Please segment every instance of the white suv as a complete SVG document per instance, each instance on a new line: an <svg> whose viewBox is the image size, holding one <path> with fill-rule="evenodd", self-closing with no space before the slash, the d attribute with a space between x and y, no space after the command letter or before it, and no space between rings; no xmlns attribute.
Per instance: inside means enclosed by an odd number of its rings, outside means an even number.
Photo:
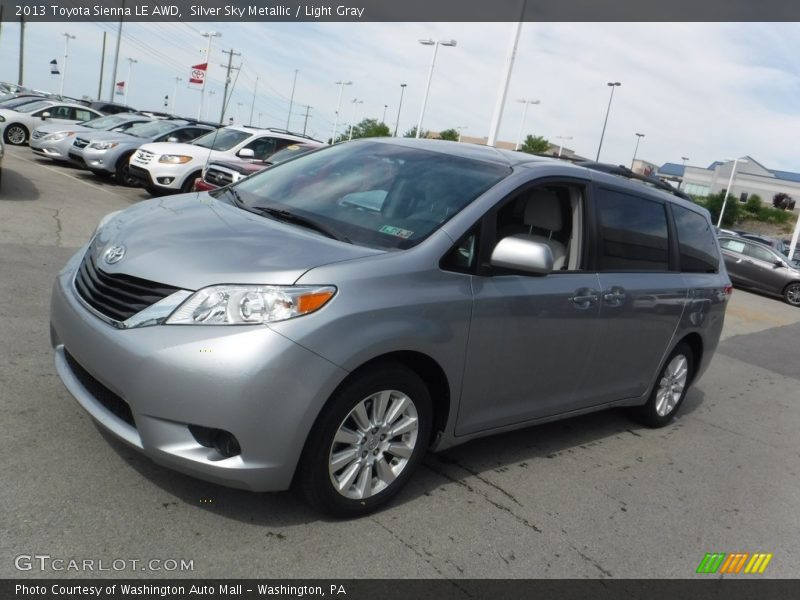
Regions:
<svg viewBox="0 0 800 600"><path fill-rule="evenodd" d="M211 161L228 160L262 160L286 146L311 139L310 138L281 130L256 128L247 126L234 126L221 129L203 136L190 143L173 143L165 142L144 144L130 157L130 173L144 187L153 194L184 192L190 192L195 179L201 175L206 165Z"/></svg>

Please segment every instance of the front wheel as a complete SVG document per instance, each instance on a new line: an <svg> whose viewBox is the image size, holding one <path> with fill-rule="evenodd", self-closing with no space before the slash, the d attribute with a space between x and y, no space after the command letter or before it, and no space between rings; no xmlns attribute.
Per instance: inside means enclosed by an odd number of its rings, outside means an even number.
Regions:
<svg viewBox="0 0 800 600"><path fill-rule="evenodd" d="M633 416L636 420L649 427L656 428L665 426L671 421L684 399L691 381L693 372L693 354L691 348L685 343L680 343L670 355L658 376L650 396L646 404L633 410Z"/></svg>
<svg viewBox="0 0 800 600"><path fill-rule="evenodd" d="M390 500L405 484L426 451L430 437L432 418L431 398L426 385L416 373L400 364L386 363L352 378L336 391L319 416L311 432L298 469L298 484L309 503L318 510L339 517L356 517L372 512Z"/></svg>
<svg viewBox="0 0 800 600"><path fill-rule="evenodd" d="M4 137L6 142L11 145L24 145L28 138L28 131L24 125L14 123L6 127Z"/></svg>
<svg viewBox="0 0 800 600"><path fill-rule="evenodd" d="M129 187L138 187L138 179L131 177L129 161L131 155L126 156L121 156L118 160L115 172L117 183Z"/></svg>
<svg viewBox="0 0 800 600"><path fill-rule="evenodd" d="M800 282L793 282L786 286L783 293L784 299L787 303L793 306L800 307Z"/></svg>

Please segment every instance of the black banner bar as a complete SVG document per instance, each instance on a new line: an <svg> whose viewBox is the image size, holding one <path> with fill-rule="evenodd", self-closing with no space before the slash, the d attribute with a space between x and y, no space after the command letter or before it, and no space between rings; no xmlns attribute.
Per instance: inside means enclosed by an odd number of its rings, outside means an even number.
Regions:
<svg viewBox="0 0 800 600"><path fill-rule="evenodd" d="M767 580L741 576L722 579L700 576L696 579L678 580L344 580L281 580L259 579L237 580L138 580L84 579L0 580L0 597L4 600L28 598L47 600L82 600L88 598L115 600L135 598L182 600L205 598L223 598L233 600L316 598L334 598L352 600L433 600L502 599L613 600L779 600L796 598L800 580Z"/></svg>
<svg viewBox="0 0 800 600"><path fill-rule="evenodd" d="M29 22L112 21L166 22L171 21L248 22L513 22L517 21L560 22L751 22L800 21L800 3L784 0L658 0L310 0L166 0L162 2L151 0L1 0L3 21L14 22L22 18Z"/></svg>

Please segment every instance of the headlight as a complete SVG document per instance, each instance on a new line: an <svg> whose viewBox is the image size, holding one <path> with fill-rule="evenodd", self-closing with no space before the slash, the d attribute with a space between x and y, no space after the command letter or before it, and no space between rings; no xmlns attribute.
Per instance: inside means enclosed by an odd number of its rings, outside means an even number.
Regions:
<svg viewBox="0 0 800 600"><path fill-rule="evenodd" d="M246 285L216 285L199 290L190 297L167 319L166 324L196 325L226 325L261 324L285 320L315 312L324 306L336 293L336 288L332 286L268 286Z"/></svg>
<svg viewBox="0 0 800 600"><path fill-rule="evenodd" d="M119 144L115 142L94 142L89 145L90 149L105 150L110 149L115 147Z"/></svg>
<svg viewBox="0 0 800 600"><path fill-rule="evenodd" d="M71 136L73 136L76 132L70 132L64 131L66 132L59 132L47 135L44 138L44 140L49 141L59 141Z"/></svg>
<svg viewBox="0 0 800 600"><path fill-rule="evenodd" d="M181 164L187 163L192 160L192 156L180 155L162 155L159 160L160 163Z"/></svg>

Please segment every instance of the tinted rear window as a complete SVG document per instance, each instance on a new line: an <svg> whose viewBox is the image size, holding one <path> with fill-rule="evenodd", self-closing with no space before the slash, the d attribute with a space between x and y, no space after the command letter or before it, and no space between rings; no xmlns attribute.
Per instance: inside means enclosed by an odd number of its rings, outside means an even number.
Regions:
<svg viewBox="0 0 800 600"><path fill-rule="evenodd" d="M601 226L601 238L600 269L604 271L668 271L669 256L668 231L665 209L662 203L607 189L599 189L598 204Z"/></svg>
<svg viewBox="0 0 800 600"><path fill-rule="evenodd" d="M680 251L680 262L682 271L699 273L708 272L717 272L719 261L713 232L710 222L702 215L688 209L673 204L672 209L676 225Z"/></svg>

